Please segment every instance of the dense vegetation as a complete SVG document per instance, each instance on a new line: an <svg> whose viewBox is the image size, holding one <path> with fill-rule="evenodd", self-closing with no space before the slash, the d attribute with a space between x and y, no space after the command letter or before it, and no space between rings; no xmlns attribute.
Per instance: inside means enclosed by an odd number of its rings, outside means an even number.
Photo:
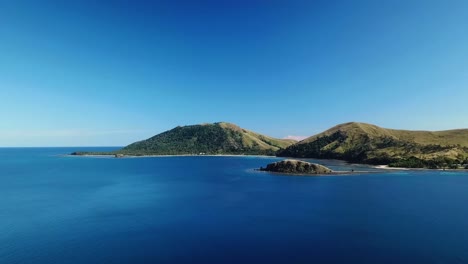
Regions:
<svg viewBox="0 0 468 264"><path fill-rule="evenodd" d="M275 155L277 150L284 148L294 143L294 141L288 140L277 139L255 133L241 128L235 125L227 123L216 123L212 124L194 125L189 126L177 127L173 129L162 133L148 139L131 144L118 151L110 153L99 153L102 154L113 154L132 155L136 156L143 155L213 155L222 154L265 155ZM77 154L97 154L95 153L74 153Z"/></svg>
<svg viewBox="0 0 468 264"><path fill-rule="evenodd" d="M423 168L461 168L468 164L468 130L457 130L437 132L395 130L386 129L367 124L357 123L349 123L337 126L318 135L306 139L278 152L278 156L290 157L311 158L339 159L351 162L373 164L386 164L396 167Z"/></svg>
<svg viewBox="0 0 468 264"><path fill-rule="evenodd" d="M260 170L265 171L278 172L282 173L305 174L327 174L332 173L332 170L322 165L296 160L284 160L282 161L276 162L268 164L266 168L260 168Z"/></svg>
<svg viewBox="0 0 468 264"><path fill-rule="evenodd" d="M427 160L419 158L412 156L408 158L402 158L397 160L390 163L389 164L390 167L395 167L416 168L420 168L441 169L439 168L448 169L468 169L468 160L461 161L457 159L453 159L445 157L439 157L432 159Z"/></svg>

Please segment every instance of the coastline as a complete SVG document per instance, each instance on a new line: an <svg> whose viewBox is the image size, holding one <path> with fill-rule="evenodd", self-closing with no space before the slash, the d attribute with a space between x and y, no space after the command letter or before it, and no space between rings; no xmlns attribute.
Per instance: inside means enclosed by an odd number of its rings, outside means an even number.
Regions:
<svg viewBox="0 0 468 264"><path fill-rule="evenodd" d="M274 174L280 176L293 176L314 177L319 177L340 176L347 176L358 175L376 173L387 173L384 171L379 172L373 171L333 171L330 173L320 173L316 174L312 173L308 174L309 173L289 173L283 172L267 171L258 169L254 169L254 171L259 172L270 174Z"/></svg>
<svg viewBox="0 0 468 264"><path fill-rule="evenodd" d="M413 171L436 171L463 172L468 172L468 169L461 169L463 168L455 169L448 169L450 168L445 169L437 168L439 169L421 168L413 168L395 167L390 167L387 165L375 165L377 166L372 166L377 169L387 170L391 171L392 170Z"/></svg>
<svg viewBox="0 0 468 264"><path fill-rule="evenodd" d="M160 158L169 157L250 157L271 158L277 158L276 156L260 155L244 155L238 154L240 155L232 154L226 154L198 155L187 154L167 155L127 155L117 156L113 154L85 154L79 155L67 154L63 154L63 156L78 157L101 157L122 158L147 158L162 157Z"/></svg>
<svg viewBox="0 0 468 264"><path fill-rule="evenodd" d="M388 165L375 165L377 166L373 166L373 168L385 170L412 170L412 168L396 167L391 167ZM423 169L425 168L420 168ZM427 169L430 170L432 169Z"/></svg>
<svg viewBox="0 0 468 264"><path fill-rule="evenodd" d="M246 157L269 158L285 158L287 157L282 157L263 155L253 155L231 154L216 154L206 155L188 154L166 155L136 155L114 154L82 154L78 155L70 154L63 154L59 156L72 157L101 158L113 158L117 159L128 158L158 158L181 157ZM468 169L440 169L418 168L392 167L388 165L371 165L362 163L354 163L352 164L367 166L377 169L385 171L459 171L468 172ZM322 176L331 175L344 175L360 173L370 173L373 171L361 171L347 172L335 171L331 174L325 174ZM291 174L293 175L314 176L318 176L315 174L311 175L307 174ZM339 160L339 161L347 162L343 160ZM115 156L120 155L122 156Z"/></svg>

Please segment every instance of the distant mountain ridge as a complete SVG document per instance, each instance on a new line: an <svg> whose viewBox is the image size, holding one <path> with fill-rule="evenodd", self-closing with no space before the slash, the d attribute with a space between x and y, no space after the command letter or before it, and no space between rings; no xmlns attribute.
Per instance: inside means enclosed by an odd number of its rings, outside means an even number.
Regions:
<svg viewBox="0 0 468 264"><path fill-rule="evenodd" d="M365 123L351 122L338 125L321 133L305 139L279 151L276 155L287 157L316 158L339 159L351 162L374 164L389 164L394 166L411 167L427 167L436 168L444 165L453 166L467 162L468 154L468 129L462 129L442 131L415 131L388 129Z"/></svg>

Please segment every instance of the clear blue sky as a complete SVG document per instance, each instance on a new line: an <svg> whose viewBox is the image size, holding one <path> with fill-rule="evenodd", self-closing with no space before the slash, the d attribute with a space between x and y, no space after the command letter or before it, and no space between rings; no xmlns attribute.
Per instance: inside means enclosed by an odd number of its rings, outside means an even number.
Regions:
<svg viewBox="0 0 468 264"><path fill-rule="evenodd" d="M395 0L389 1L93 1L5 1L0 2L0 146L35 146L124 145L153 135L178 125L223 121L232 122L249 129L277 137L292 135L309 136L342 122L361 121L392 128L435 130L468 127L468 1Z"/></svg>

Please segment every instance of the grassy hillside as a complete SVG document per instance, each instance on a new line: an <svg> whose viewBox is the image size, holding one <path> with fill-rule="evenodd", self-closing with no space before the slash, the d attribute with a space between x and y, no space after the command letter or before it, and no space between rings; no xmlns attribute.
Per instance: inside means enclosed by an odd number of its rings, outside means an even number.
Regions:
<svg viewBox="0 0 468 264"><path fill-rule="evenodd" d="M341 159L352 162L375 164L388 164L392 166L415 167L428 167L432 168L445 167L454 167L468 162L468 129L464 129L432 132L428 131L414 131L387 129L369 124L352 122L339 125L317 135L310 137L287 148L278 152L278 156L321 158Z"/></svg>
<svg viewBox="0 0 468 264"><path fill-rule="evenodd" d="M138 155L174 155L191 154L195 155L204 154L239 154L274 155L280 149L285 148L296 142L292 140L277 139L246 130L241 128L236 125L228 123L220 122L220 123L196 125L184 126L180 126L152 137L148 139L131 144L118 151L109 154ZM91 153L76 153L79 154L93 154Z"/></svg>

